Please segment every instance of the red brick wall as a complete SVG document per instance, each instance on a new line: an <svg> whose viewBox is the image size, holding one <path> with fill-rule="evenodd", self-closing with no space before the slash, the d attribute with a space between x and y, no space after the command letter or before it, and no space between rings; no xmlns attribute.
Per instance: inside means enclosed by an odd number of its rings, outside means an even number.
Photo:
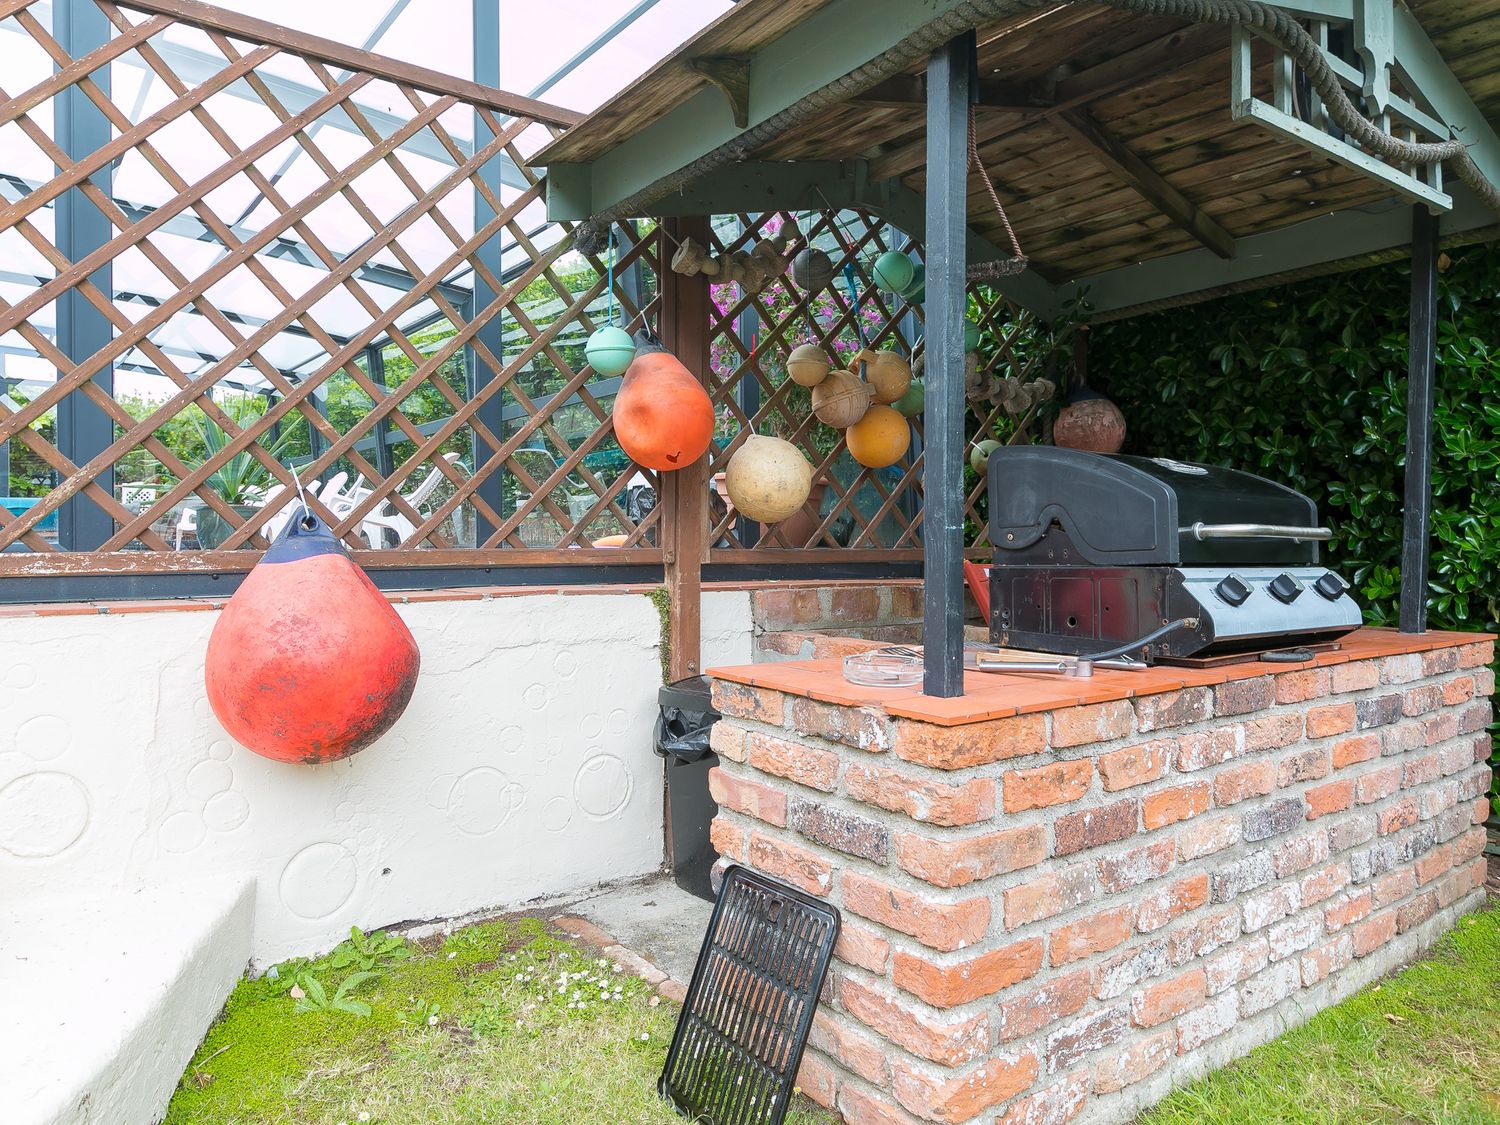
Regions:
<svg viewBox="0 0 1500 1125"><path fill-rule="evenodd" d="M805 1093L857 1123L1126 1121L1187 1077L1222 1064L1406 959L1482 897L1487 804L1492 641L947 728L721 681L713 793L722 808L712 833L721 854L833 901L845 918L829 993L817 1015L800 1082Z"/></svg>

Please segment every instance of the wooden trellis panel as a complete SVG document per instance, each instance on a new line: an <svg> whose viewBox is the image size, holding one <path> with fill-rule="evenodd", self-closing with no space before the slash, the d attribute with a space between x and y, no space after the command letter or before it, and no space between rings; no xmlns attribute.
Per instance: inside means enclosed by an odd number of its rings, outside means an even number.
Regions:
<svg viewBox="0 0 1500 1125"><path fill-rule="evenodd" d="M91 0L110 23L109 41L75 59L51 32L38 0L8 0L0 13L51 66L51 74L24 90L0 89L0 130L23 139L57 171L0 207L0 239L19 237L52 271L16 300L0 303L0 339L17 342L56 371L36 393L0 401L0 440L45 466L54 483L28 507L0 512L0 575L244 569L266 544L262 531L298 487L342 470L367 482L350 507L307 501L371 565L485 565L523 561L653 562L657 511L633 519L621 500L630 484L656 484L615 448L604 381L583 362L581 342L596 326L607 270L597 257L572 253L570 232L543 249L522 222L542 193L524 155L576 118L576 114L184 0ZM620 323L630 331L657 318L658 240L624 233L613 276ZM70 191L80 192L112 226L108 238L75 262L55 244L45 210ZM80 397L108 417L113 437L78 463L44 433L60 407ZM64 95L85 100L113 131L109 141L82 155L63 151L46 111ZM45 529L62 506L81 497L113 520L113 532L87 552L63 551ZM87 355L67 355L50 326L57 302L81 300L109 322L110 340ZM169 393L133 414L100 376L128 357L139 357L170 384ZM101 269L143 260L165 284L142 316L93 281ZM199 505L231 529L217 549L178 551L163 532L185 504ZM97 185L96 172L129 157L153 174L160 197L136 207ZM129 506L106 485L111 468L144 453L162 474L146 503ZM108 79L126 63L168 94L137 122ZM187 459L162 436L190 413L219 429L223 447ZM215 482L249 458L273 501L236 507ZM339 426L318 408L336 379L345 379L369 406ZM168 62L186 30L217 69L189 84ZM191 357L160 342L189 321L210 326L223 346ZM173 255L167 234L189 221L217 250L204 264ZM322 274L300 293L286 282L276 260L290 244ZM270 347L289 333L309 343L315 358L292 371L277 368ZM305 426L310 450L295 473L275 451L281 430ZM259 320L239 314L224 295L249 289L270 296L277 311ZM264 203L259 225L231 214L220 200L244 184ZM410 376L388 387L369 369L371 349L410 364ZM448 326L438 339L413 340L413 316L426 308ZM519 250L520 263L502 274L485 247L500 238ZM357 227L343 253L327 243L330 214ZM467 357L493 375L457 389L451 374ZM371 520L398 525L399 545L360 538ZM442 404L446 416L424 426L410 414L424 396ZM464 276L494 295L482 308L458 300ZM409 156L417 143L447 157L442 176ZM357 309L357 330L331 331L327 309ZM394 301L369 281L375 270L406 279ZM405 448L384 470L370 455L371 441ZM485 207L467 227L453 218L464 195ZM473 147L453 136L454 119L480 122ZM486 169L502 161L522 179L501 189ZM371 104L400 105L399 125L374 121ZM623 550L578 551L611 533L624 536ZM288 74L311 90L306 104L287 102ZM264 410L243 411L247 377L265 399ZM299 158L296 186L265 169ZM463 547L452 536L464 519L483 530ZM469 465L443 451L461 437L474 452ZM433 474L435 501L419 506L410 499ZM255 112L223 112L232 88ZM203 141L189 154L180 143L183 128ZM566 433L558 418L567 409L581 420ZM581 265L592 283L577 285Z"/></svg>
<svg viewBox="0 0 1500 1125"><path fill-rule="evenodd" d="M823 212L797 218L800 235L786 250L793 255L811 241L827 249L835 267L830 284L815 292L802 290L788 273L757 295L729 282L712 286L716 311L712 332L714 362L708 378L710 393L721 420L719 445L712 453L711 472L720 474L751 432L773 435L792 442L806 455L826 488L822 504L805 506L812 527L793 541L786 522L765 529L752 524L753 544L734 513L716 507L710 534L712 561L764 561L773 550L778 560L828 561L830 549L839 549L844 560L912 559L920 556L920 422L913 422L912 451L890 470L867 470L849 458L843 434L813 417L808 392L786 377L785 360L797 345L815 342L839 364L848 365L861 346L896 351L911 361L920 355L921 309L877 288L870 277L869 264L889 248L918 255L918 248L903 235L869 216L853 212ZM716 241L715 252L748 250L794 217L783 212L739 216L739 235ZM753 319L757 327L747 334L744 320Z"/></svg>
<svg viewBox="0 0 1500 1125"><path fill-rule="evenodd" d="M709 376L710 392L721 418L719 445L712 454L712 472L721 474L749 432L772 434L797 444L827 484L821 503L811 499L805 509L814 529L792 541L785 523L770 528L750 527L757 540L746 543L745 526L729 511L717 509L710 532L713 561L734 562L785 560L827 561L830 548L847 561L913 561L921 558L922 482L922 418L911 420L913 443L906 457L890 470L870 471L852 463L843 434L813 417L806 392L786 377L785 360L800 343L815 342L834 358L848 362L860 346L859 323L868 347L894 350L916 363L922 354L922 309L876 287L869 274L872 261L889 248L921 258L921 246L870 216L849 212L796 216L801 237L787 249L792 254L812 240L829 250L834 262L833 280L819 292L805 292L789 275L755 295L729 283L714 284L713 369ZM980 371L985 378L1012 376L1028 381L1039 374L1045 353L1026 345L1035 328L1030 315L992 289L976 285L971 293L970 318L981 328ZM748 250L794 217L783 212L739 217L737 237L716 240L714 251ZM971 402L971 424L980 435L1013 432L1017 440L1035 429L1035 418L1023 419L1030 427L1016 428L1000 407ZM977 480L966 497L965 510L974 554L984 554L984 483ZM755 328L745 329L746 313Z"/></svg>
<svg viewBox="0 0 1500 1125"><path fill-rule="evenodd" d="M609 415L617 384L588 367L581 347L610 304L627 330L663 323L659 275L673 248L655 227L619 226L610 303L606 257L576 251L569 227L535 227L542 187L525 158L577 115L187 0L87 0L108 22L108 40L74 57L51 29L41 0L0 0L0 18L33 54L25 90L0 83L0 132L55 172L27 183L0 163L0 240L37 260L35 284L0 299L0 342L51 370L22 393L0 381L0 446L48 477L19 505L0 505L0 576L198 572L248 569L301 484L358 477L364 488L338 502L310 494L307 503L372 567L653 564L662 561L663 502L691 503L620 452ZM826 488L798 536L784 523L765 529L710 503L710 562L914 561L921 557L922 425L913 420L911 452L895 467L871 472L852 462L842 434L815 421L807 392L785 378L786 356L811 340L847 365L861 345L921 357L922 310L874 286L868 264L889 248L921 257L909 238L865 214L824 212L802 217L792 254L813 240L834 258L831 284L810 294L786 276L758 295L733 284L714 285L708 387L720 422L709 475L721 473L751 431L783 435L806 453ZM1001 298L979 295L987 368L1025 375L1037 360L1020 346L1026 320ZM70 258L55 236L57 208L80 195L109 224L106 236ZM67 504L91 504L109 529L85 549L65 550L50 527ZM106 139L84 152L68 149L51 121L66 98L101 119ZM712 252L748 249L791 217L773 212L718 222ZM68 301L102 319L108 338L85 354L58 334L55 309ZM104 418L108 435L79 454L59 438L61 411L81 402ZM143 405L118 392L120 371L148 371L164 391ZM212 550L185 533L184 506L225 529ZM122 66L144 75L156 92L149 105L115 92ZM221 486L227 473L246 471L265 484L247 504ZM154 185L149 199L128 199L110 184L112 167ZM183 425L216 426L220 442L184 453ZM189 79L173 68L186 40L206 62ZM255 317L234 305L244 291L263 295L272 311ZM118 274L155 276L157 291L123 292ZM142 464L154 466L150 489L117 487ZM289 337L310 356L289 367L276 358ZM983 528L979 489L967 498L971 530ZM212 252L182 254L183 229ZM305 452L288 455L287 434L306 438ZM291 281L287 261L315 271ZM473 145L454 128L476 121Z"/></svg>

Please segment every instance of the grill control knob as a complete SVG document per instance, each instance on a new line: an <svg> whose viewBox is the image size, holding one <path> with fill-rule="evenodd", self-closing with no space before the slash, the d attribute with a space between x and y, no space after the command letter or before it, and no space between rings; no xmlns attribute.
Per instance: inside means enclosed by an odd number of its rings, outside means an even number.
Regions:
<svg viewBox="0 0 1500 1125"><path fill-rule="evenodd" d="M1289 605L1294 602L1304 589L1304 585L1289 573L1282 573L1269 583L1268 590L1277 600Z"/></svg>
<svg viewBox="0 0 1500 1125"><path fill-rule="evenodd" d="M1251 586L1236 574L1229 574L1214 587L1215 592L1219 598L1232 607L1238 607L1248 599L1252 592Z"/></svg>
<svg viewBox="0 0 1500 1125"><path fill-rule="evenodd" d="M1331 572L1327 572L1315 582L1314 587L1319 594L1329 601L1336 601L1347 591L1347 586L1338 576Z"/></svg>

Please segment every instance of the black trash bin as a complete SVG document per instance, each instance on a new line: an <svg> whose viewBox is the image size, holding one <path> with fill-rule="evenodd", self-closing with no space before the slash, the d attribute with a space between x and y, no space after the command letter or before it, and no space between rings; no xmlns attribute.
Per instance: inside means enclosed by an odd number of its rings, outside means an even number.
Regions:
<svg viewBox="0 0 1500 1125"><path fill-rule="evenodd" d="M665 794L671 866L676 884L698 897L713 902L714 896L710 887L710 872L716 857L709 842L709 827L718 809L709 792L708 772L719 760L709 747L709 730L720 717L711 706L709 679L700 675L663 686L658 693L660 710L655 733L655 752L665 759Z"/></svg>

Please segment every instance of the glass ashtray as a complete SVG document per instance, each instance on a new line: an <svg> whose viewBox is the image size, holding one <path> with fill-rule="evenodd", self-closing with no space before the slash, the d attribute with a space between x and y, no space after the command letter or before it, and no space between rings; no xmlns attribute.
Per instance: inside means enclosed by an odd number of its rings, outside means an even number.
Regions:
<svg viewBox="0 0 1500 1125"><path fill-rule="evenodd" d="M881 687L906 687L919 685L923 679L923 663L920 655L899 654L888 651L877 650L848 656L843 661L843 675L847 681L864 686Z"/></svg>

